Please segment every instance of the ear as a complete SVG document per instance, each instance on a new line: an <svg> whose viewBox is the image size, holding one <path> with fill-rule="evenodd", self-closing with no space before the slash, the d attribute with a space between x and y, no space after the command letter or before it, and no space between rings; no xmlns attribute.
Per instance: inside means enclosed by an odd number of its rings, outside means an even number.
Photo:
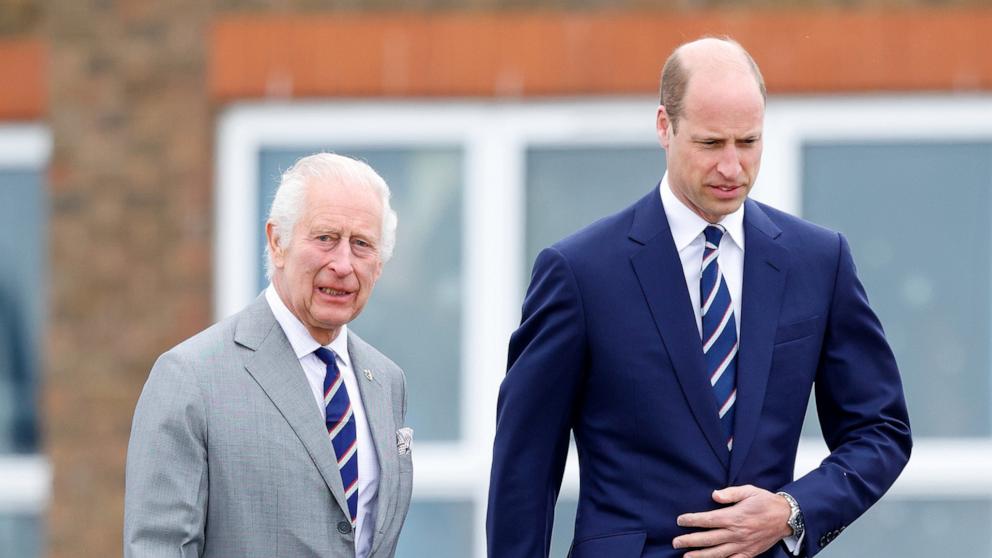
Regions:
<svg viewBox="0 0 992 558"><path fill-rule="evenodd" d="M656 130L659 142L664 149L667 150L671 140L671 136L674 132L672 129L671 122L663 105L659 105L656 114Z"/></svg>
<svg viewBox="0 0 992 558"><path fill-rule="evenodd" d="M275 225L272 221L267 221L265 228L267 243L269 251L272 256L273 265L278 269L283 268L285 256L283 248L279 245L280 233L276 230Z"/></svg>

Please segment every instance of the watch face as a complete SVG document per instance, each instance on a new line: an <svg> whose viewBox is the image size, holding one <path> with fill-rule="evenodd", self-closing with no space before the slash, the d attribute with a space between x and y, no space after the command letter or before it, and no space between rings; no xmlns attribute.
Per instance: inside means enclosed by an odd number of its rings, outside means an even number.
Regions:
<svg viewBox="0 0 992 558"><path fill-rule="evenodd" d="M789 524L793 531L794 536L800 536L804 530L804 523L803 518L801 512L798 512L790 519Z"/></svg>

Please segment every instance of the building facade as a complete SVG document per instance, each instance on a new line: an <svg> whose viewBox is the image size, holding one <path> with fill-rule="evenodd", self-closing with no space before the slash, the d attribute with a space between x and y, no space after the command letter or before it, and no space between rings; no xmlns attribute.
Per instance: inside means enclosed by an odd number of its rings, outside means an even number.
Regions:
<svg viewBox="0 0 992 558"><path fill-rule="evenodd" d="M391 183L400 220L397 248L369 306L354 327L408 370L411 424L417 431L415 498L400 547L401 557L483 557L486 494L497 390L532 262L539 248L636 199L655 186L666 166L653 129L658 75L665 56L680 42L705 34L729 34L750 49L769 84L764 163L754 197L846 233L902 369L917 443L912 461L889 495L827 551L836 556L992 555L992 225L992 57L986 44L992 10L978 3L876 2L746 2L723 8L719 2L500 2L222 1L136 2L11 0L0 6L0 214L8 230L0 244L0 546L19 556L111 556L119 553L123 510L123 465L134 405L154 358L177 342L241 307L263 288L261 226L279 174L299 155L327 149L364 158ZM566 554L578 473L572 460L560 499L553 556ZM824 453L812 410L796 473L811 469Z"/></svg>

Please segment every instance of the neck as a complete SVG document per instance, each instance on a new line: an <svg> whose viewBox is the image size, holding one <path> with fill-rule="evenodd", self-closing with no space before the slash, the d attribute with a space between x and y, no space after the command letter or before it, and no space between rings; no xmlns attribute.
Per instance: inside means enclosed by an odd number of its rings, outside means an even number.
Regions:
<svg viewBox="0 0 992 558"><path fill-rule="evenodd" d="M336 328L333 330L317 329L305 324L304 324L311 337L321 345L326 346L336 339L340 332L340 328Z"/></svg>

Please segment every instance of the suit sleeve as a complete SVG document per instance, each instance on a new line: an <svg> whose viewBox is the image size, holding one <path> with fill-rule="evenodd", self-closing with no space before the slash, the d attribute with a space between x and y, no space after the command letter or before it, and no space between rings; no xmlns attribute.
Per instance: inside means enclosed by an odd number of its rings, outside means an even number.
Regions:
<svg viewBox="0 0 992 558"><path fill-rule="evenodd" d="M825 441L831 453L816 469L782 489L792 495L800 505L806 522L805 550L808 557L816 554L879 499L895 481L909 459L912 443L908 415L899 373L894 357L885 339L880 322L869 306L865 291L858 278L849 247L843 236L839 235L839 253L835 282L815 384L817 411Z"/></svg>
<svg viewBox="0 0 992 558"><path fill-rule="evenodd" d="M497 407L497 423L488 504L487 531L488 555L493 558L543 558L548 556L556 502L566 461L572 417L584 370L586 349L584 316L579 290L573 273L563 255L552 248L538 255L523 308L521 324L510 340L507 373L501 385Z"/></svg>
<svg viewBox="0 0 992 558"><path fill-rule="evenodd" d="M127 453L125 499L124 558L190 558L202 555L208 491L205 406L201 391L186 364L171 351L162 356L154 366L137 404Z"/></svg>

